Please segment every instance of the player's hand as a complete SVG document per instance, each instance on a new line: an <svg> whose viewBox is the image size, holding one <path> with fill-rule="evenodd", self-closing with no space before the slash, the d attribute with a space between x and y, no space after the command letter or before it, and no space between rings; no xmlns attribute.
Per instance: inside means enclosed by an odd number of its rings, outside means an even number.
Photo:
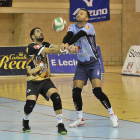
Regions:
<svg viewBox="0 0 140 140"><path fill-rule="evenodd" d="M64 44L63 42L61 45L61 50L63 51L69 48L69 47L68 43Z"/></svg>
<svg viewBox="0 0 140 140"><path fill-rule="evenodd" d="M71 54L75 54L78 50L78 47L73 45L72 44L69 50L69 51Z"/></svg>

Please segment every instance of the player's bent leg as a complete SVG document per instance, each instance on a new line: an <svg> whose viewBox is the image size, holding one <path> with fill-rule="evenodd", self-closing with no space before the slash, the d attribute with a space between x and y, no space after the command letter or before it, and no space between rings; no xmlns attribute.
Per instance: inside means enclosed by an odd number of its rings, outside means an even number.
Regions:
<svg viewBox="0 0 140 140"><path fill-rule="evenodd" d="M62 121L63 120L62 111L62 104L60 96L57 92L53 92L55 93L49 93L49 96L53 103L53 107L56 114L56 115L58 122L58 126L57 124L58 129L58 133L63 134L67 134L67 130L66 130L64 125Z"/></svg>
<svg viewBox="0 0 140 140"><path fill-rule="evenodd" d="M60 95L57 93L52 93L50 97L53 103L53 107L55 112L56 112L56 116L58 121L58 126L57 124L58 129L58 133L63 134L67 134L67 130L65 128L64 124L62 122L62 107Z"/></svg>
<svg viewBox="0 0 140 140"><path fill-rule="evenodd" d="M53 103L54 112L55 111L62 110L62 107L60 95L57 93L52 93L52 95L50 97ZM62 112L61 111L61 113L62 113Z"/></svg>
<svg viewBox="0 0 140 140"><path fill-rule="evenodd" d="M72 96L75 107L77 113L77 117L78 117L76 121L70 124L69 127L74 127L72 128L85 125L85 122L83 118L82 110L82 106L83 102L82 104L82 99L81 95L82 89L77 87L74 87L72 91Z"/></svg>
<svg viewBox="0 0 140 140"><path fill-rule="evenodd" d="M111 122L112 122L113 127L117 127L119 125L119 121L117 115L116 116L111 107L111 106L110 102L107 96L103 93L101 88L99 87L97 87L93 89L93 92L94 94L97 98L98 99L100 100L104 107L108 110L112 110L112 113L109 113Z"/></svg>
<svg viewBox="0 0 140 140"><path fill-rule="evenodd" d="M76 111L81 111L82 109L82 104L83 106L81 94L82 90L81 88L75 87L74 87L72 91L72 96L75 107Z"/></svg>
<svg viewBox="0 0 140 140"><path fill-rule="evenodd" d="M94 87L93 89L93 93L96 97L96 98L100 100L100 101L103 105L108 111L110 116L110 119L112 123L113 127L117 127L119 125L119 121L117 115L116 116L111 107L111 106L110 102L107 96L103 93L101 88L100 85L100 79L95 79L94 82L94 84L92 85L97 86L97 85L100 87Z"/></svg>
<svg viewBox="0 0 140 140"><path fill-rule="evenodd" d="M93 88L93 93L97 99L101 100L100 101L106 109L111 108L111 106L108 98L102 91L101 87L95 87L97 88Z"/></svg>
<svg viewBox="0 0 140 140"><path fill-rule="evenodd" d="M29 119L28 118L34 107L36 103L36 96L34 95L29 95L29 97L27 97L26 103L24 107L24 116L22 124L23 126L23 131L26 132L30 132L31 127L29 125ZM35 100L30 100L33 99Z"/></svg>

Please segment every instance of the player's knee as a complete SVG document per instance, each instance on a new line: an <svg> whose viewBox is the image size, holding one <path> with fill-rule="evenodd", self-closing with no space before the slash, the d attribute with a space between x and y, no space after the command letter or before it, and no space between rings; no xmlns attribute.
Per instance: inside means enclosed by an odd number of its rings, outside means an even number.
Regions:
<svg viewBox="0 0 140 140"><path fill-rule="evenodd" d="M60 95L57 93L53 93L50 98L51 98L51 99L53 103L53 107L55 111L58 110L62 109L62 105Z"/></svg>
<svg viewBox="0 0 140 140"><path fill-rule="evenodd" d="M36 103L36 101L34 100L26 100L26 103L24 107L24 111L26 114L30 114L32 111Z"/></svg>
<svg viewBox="0 0 140 140"><path fill-rule="evenodd" d="M72 94L73 100L76 100L82 97L81 96L82 89L77 87L74 87L72 91Z"/></svg>
<svg viewBox="0 0 140 140"><path fill-rule="evenodd" d="M97 87L93 89L93 93L96 97L96 98L100 100L106 95L101 91L103 90L99 87Z"/></svg>

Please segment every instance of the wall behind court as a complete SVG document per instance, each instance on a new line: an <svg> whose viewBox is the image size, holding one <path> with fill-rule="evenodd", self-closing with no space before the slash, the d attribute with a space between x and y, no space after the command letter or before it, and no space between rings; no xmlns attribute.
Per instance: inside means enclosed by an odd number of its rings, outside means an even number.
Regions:
<svg viewBox="0 0 140 140"><path fill-rule="evenodd" d="M122 19L122 30L123 28L122 33L122 61L124 62L128 51L131 45L140 45L140 12L135 12L135 0L122 0L123 4Z"/></svg>
<svg viewBox="0 0 140 140"><path fill-rule="evenodd" d="M6 46L13 45L14 41L14 37L13 33L14 23L13 25L14 19L14 14L4 14L0 13L0 46Z"/></svg>
<svg viewBox="0 0 140 140"><path fill-rule="evenodd" d="M140 13L135 13L135 4L134 0L110 0L110 4L120 4L122 3L123 8L122 13L124 14L117 14L113 13L109 16L112 18L108 21L93 23L94 27L95 27L97 44L99 44L101 49L104 65L120 65L123 63L126 56L128 50L131 45L135 44L139 44L139 42L138 35L140 39L140 35L139 28L140 26L138 17L140 17ZM72 24L72 22L69 22L69 14L67 13L47 13L45 14L5 14L7 17L6 19L3 15L3 14L0 14L3 18L1 19L2 23L0 23L2 26L0 29L3 27L4 32L5 32L3 36L0 32L0 40L2 40L1 44L0 46L5 45L3 46L14 45L14 46L21 45L27 45L32 42L29 36L30 30L35 27L41 27L44 33L45 39L47 41L54 44L60 44L62 41L63 37L66 33L66 31L60 33L56 33L52 28L52 22L55 18L60 16L66 19L68 25ZM68 0L13 0L13 2L35 2L62 3L67 3L70 1ZM4 41L5 36L6 36L6 40L8 41ZM14 34L12 34L13 32L14 30Z"/></svg>

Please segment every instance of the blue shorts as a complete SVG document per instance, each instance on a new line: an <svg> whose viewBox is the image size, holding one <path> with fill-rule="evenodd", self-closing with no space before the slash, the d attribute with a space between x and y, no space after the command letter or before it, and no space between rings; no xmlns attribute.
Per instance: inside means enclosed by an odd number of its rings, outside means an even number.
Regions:
<svg viewBox="0 0 140 140"><path fill-rule="evenodd" d="M87 83L88 77L91 82L93 78L94 80L96 78L102 80L102 76L101 65L99 61L95 61L97 62L93 63L93 65L89 65L85 66L87 65L82 65L78 63L76 69L75 74L73 80L80 80L85 81L85 86Z"/></svg>

